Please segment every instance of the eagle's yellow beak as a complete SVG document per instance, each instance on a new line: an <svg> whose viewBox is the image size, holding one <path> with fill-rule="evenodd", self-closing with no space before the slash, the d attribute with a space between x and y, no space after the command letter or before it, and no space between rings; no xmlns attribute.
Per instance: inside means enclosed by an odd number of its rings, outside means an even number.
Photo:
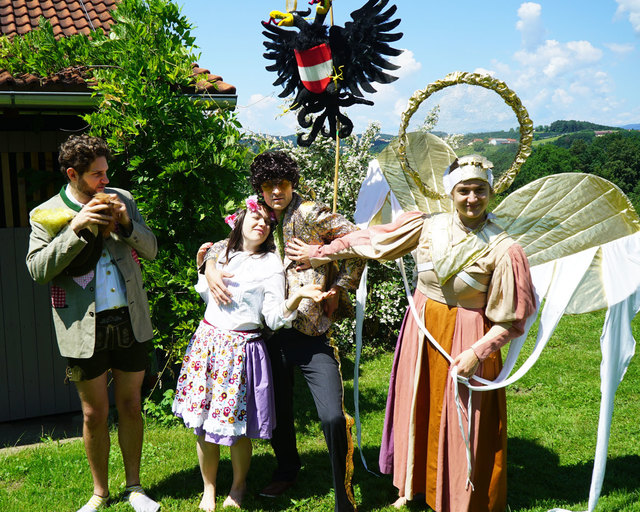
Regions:
<svg viewBox="0 0 640 512"><path fill-rule="evenodd" d="M278 11L273 10L269 14L271 20L275 21L278 26L285 26L289 27L294 25L293 14L289 13L285 13Z"/></svg>
<svg viewBox="0 0 640 512"><path fill-rule="evenodd" d="M322 2L317 6L316 11L319 14L323 15L327 13L331 7L331 0L322 0Z"/></svg>

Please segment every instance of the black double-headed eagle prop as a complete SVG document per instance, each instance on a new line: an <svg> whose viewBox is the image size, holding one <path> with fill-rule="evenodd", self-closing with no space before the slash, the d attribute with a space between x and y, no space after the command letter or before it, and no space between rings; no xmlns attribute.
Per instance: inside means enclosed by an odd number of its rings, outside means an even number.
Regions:
<svg viewBox="0 0 640 512"><path fill-rule="evenodd" d="M266 52L264 57L275 62L267 70L277 72L278 78L272 85L285 85L279 97L285 98L295 94L291 110L298 110L298 123L304 129L311 128L309 132L299 134L297 141L300 146L309 146L319 134L330 138L350 136L354 124L340 109L356 104L373 105L372 101L365 99L362 90L368 93L377 92L372 83L390 83L398 79L385 71L399 69L387 58L400 55L403 51L391 47L389 43L399 40L403 34L390 32L398 26L400 19L392 19L397 9L394 4L385 11L389 0L370 0L362 7L351 13L352 22L346 22L344 28L336 25L329 27L323 24L331 6L331 0L311 0L310 4L318 4L313 22L305 20L311 11L271 12L269 21L263 22Z"/></svg>

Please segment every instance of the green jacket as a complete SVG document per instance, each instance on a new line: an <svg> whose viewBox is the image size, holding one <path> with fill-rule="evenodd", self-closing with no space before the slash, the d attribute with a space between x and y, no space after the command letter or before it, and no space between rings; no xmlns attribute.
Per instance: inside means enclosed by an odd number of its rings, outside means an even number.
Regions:
<svg viewBox="0 0 640 512"><path fill-rule="evenodd" d="M42 284L51 283L52 309L58 345L62 356L74 358L88 358L93 355L95 343L95 272L91 271L82 279L65 274L65 270L86 245L88 241L77 236L67 223L55 234L31 218L36 210L64 210L76 215L76 206L65 196L64 187L60 193L37 207L30 214L31 231L26 262L30 274L35 281ZM104 242L125 282L127 299L134 334L138 342L144 342L152 338L153 333L146 291L143 287L141 270L137 258L154 259L157 252L157 242L155 236L146 225L130 193L122 189L106 188L105 193L117 194L126 207L133 226L131 234L127 237L113 232Z"/></svg>

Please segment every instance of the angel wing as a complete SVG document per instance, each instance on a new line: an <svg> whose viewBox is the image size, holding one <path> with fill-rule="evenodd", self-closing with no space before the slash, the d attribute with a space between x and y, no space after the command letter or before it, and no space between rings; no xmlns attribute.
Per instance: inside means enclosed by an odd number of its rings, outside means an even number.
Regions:
<svg viewBox="0 0 640 512"><path fill-rule="evenodd" d="M263 44L268 51L262 55L269 60L276 61L265 68L269 71L277 71L278 77L273 83L274 87L284 84L284 90L277 96L285 98L296 92L301 82L294 52L295 40L297 36L297 32L284 29L276 25L263 21L262 24L265 29L262 34L269 40L263 42Z"/></svg>
<svg viewBox="0 0 640 512"><path fill-rule="evenodd" d="M376 93L372 83L390 83L398 79L382 70L395 70L400 67L390 62L386 57L399 56L403 51L391 47L388 43L399 40L403 35L402 33L389 33L399 25L400 19L391 20L397 9L395 5L383 12L389 0L369 0L364 6L352 12L351 17L353 21L345 23L344 27L334 26L330 29L329 38L337 70L342 73L344 84L354 96L362 97L363 93L360 88L369 93Z"/></svg>
<svg viewBox="0 0 640 512"><path fill-rule="evenodd" d="M533 354L511 375L526 335L511 342L503 371L496 380L496 386L503 386L515 381L531 368L546 345L562 315L583 313L607 308L607 314L601 338L602 359L600 421L587 511L593 512L598 502L604 477L615 392L635 351L635 342L631 330L630 322L640 309L640 219L626 196L616 185L596 176L578 173L568 173L544 177L508 195L494 211L495 221L522 245L530 261L533 281L540 302L544 301ZM413 186L415 176L403 176L398 162L393 162L393 144L386 160L376 161L365 183L375 184L379 194L386 194L385 201L403 208L410 209L415 205L422 211L431 212L433 207L425 208L426 198L420 198L419 188ZM426 184L437 191L442 189L442 172L432 168L431 172L419 172L421 179L429 180ZM375 208L382 202L370 197L361 202L359 197L358 204L376 205L365 215L360 216L360 225L366 225L367 219L377 219L379 215ZM407 155L415 154L414 143L419 148L426 138L410 134ZM380 183L380 173L390 177L385 189ZM536 318L530 318L529 328ZM372 178L377 169L378 179ZM367 294L359 290L360 297Z"/></svg>
<svg viewBox="0 0 640 512"><path fill-rule="evenodd" d="M640 229L640 220L629 200L616 185L598 176L580 173L564 173L541 178L511 193L494 210L497 223L524 248L532 267L632 234Z"/></svg>
<svg viewBox="0 0 640 512"><path fill-rule="evenodd" d="M418 176L412 176L404 172L398 157L398 139L394 139L380 153L377 158L383 174L393 193L405 212L419 210L427 213L450 212L453 204L447 199L434 199L424 194L418 182L431 183L437 193L444 193L442 178L444 171L456 158L456 154L448 144L438 137L424 132L413 132L408 134L407 155L411 170L415 170Z"/></svg>

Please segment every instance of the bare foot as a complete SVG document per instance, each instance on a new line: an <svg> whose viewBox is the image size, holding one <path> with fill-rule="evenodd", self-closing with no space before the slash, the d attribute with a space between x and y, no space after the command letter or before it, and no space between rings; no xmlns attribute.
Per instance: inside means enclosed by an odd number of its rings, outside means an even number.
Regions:
<svg viewBox="0 0 640 512"><path fill-rule="evenodd" d="M215 491L215 487L211 486L205 486L203 496L201 501L199 505L199 509L203 510L206 512L215 512L215 498L216 500Z"/></svg>
<svg viewBox="0 0 640 512"><path fill-rule="evenodd" d="M406 506L408 501L406 497L399 497L392 505L393 507L398 509L403 507Z"/></svg>
<svg viewBox="0 0 640 512"><path fill-rule="evenodd" d="M241 508L241 506L245 492L246 492L246 485L241 489L231 489L228 496L223 503L223 507L228 507Z"/></svg>

